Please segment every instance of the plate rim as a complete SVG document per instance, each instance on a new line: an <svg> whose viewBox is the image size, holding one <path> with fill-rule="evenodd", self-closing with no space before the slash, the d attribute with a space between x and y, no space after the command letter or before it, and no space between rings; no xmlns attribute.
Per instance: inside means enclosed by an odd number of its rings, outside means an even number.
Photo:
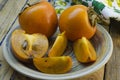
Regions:
<svg viewBox="0 0 120 80"><path fill-rule="evenodd" d="M15 65L13 58L14 60L15 58L13 56L12 54L13 59L12 59L11 59L9 55L10 55L8 51L7 52L7 48L6 44L7 46L7 41L8 37L10 37L11 32L15 29L10 30L10 31L7 35L4 41L3 48L3 55L8 64L15 70L21 73L22 74L32 78L39 79L71 79L83 77L83 76L88 75L98 70L107 63L110 58L112 54L113 48L113 44L112 39L108 32L103 28L104 27L98 24L100 26L97 26L97 29L102 30L104 33L106 37L107 35L107 39L109 39L109 44L110 42L109 47L110 45L109 49L107 49L106 53L109 52L109 56L107 53L104 58L105 59L101 59L101 61L98 65L93 67L93 66L88 67L88 68L92 68L93 69L89 69L87 72L83 72L84 70L83 71L81 70L83 73L81 74L79 74L79 71L72 73L68 73L72 75L60 74L61 75L48 74L40 73L39 71L35 71L26 67L21 65L22 64L17 64L20 63L16 60L15 62L17 62ZM18 68L18 66L21 66L21 68ZM23 71L25 69L28 71ZM37 73L35 74L30 74L32 73ZM74 74L77 73L78 73L78 74ZM16 25L15 27L17 27ZM10 63L11 62L13 63Z"/></svg>

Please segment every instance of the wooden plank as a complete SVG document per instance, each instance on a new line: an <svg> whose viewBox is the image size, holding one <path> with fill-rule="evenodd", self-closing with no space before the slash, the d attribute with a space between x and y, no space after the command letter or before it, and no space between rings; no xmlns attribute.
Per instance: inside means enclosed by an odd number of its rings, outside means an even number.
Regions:
<svg viewBox="0 0 120 80"><path fill-rule="evenodd" d="M4 6L7 2L9 0L0 0L0 12Z"/></svg>
<svg viewBox="0 0 120 80"><path fill-rule="evenodd" d="M12 26L17 17L18 13L19 13L26 3L26 0L8 0L5 4L5 2L2 1L4 0L0 0L0 6L2 3L2 6L0 12L0 45L1 45L2 42L9 30ZM2 46L0 46L0 75L0 80L10 80L10 78L13 72L13 70L7 63L4 59L4 58L2 54ZM4 7L3 5L4 2Z"/></svg>
<svg viewBox="0 0 120 80"><path fill-rule="evenodd" d="M21 10L27 1L28 0L8 0L6 4L4 6L0 12L0 43L1 45L2 41L4 38L6 34L11 27L11 26L16 18L18 14L18 12L19 14Z"/></svg>
<svg viewBox="0 0 120 80"><path fill-rule="evenodd" d="M105 75L105 80L120 80L120 27L118 26L119 27L112 26L111 30L111 34L110 32L113 42L113 53L109 61L106 66Z"/></svg>
<svg viewBox="0 0 120 80"><path fill-rule="evenodd" d="M4 58L2 54L2 47L0 45L0 80L9 80L10 76L11 78L11 73L13 73L13 72L12 68L8 65Z"/></svg>

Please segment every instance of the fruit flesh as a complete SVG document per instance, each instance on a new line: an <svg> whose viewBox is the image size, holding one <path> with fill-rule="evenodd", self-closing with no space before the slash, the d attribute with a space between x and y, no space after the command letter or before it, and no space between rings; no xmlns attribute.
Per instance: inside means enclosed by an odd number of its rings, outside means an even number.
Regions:
<svg viewBox="0 0 120 80"><path fill-rule="evenodd" d="M54 57L40 58L34 58L33 61L36 68L40 71L45 73L56 74L66 73L66 72L70 71L70 70L72 66L72 61L71 57L67 56L61 56L59 57Z"/></svg>
<svg viewBox="0 0 120 80"><path fill-rule="evenodd" d="M96 52L94 48L90 42L91 41L89 41L84 37L81 38L83 39L78 39L78 40L74 42L73 47L75 55L78 61L82 62L83 63L93 62L96 61L97 55L96 57Z"/></svg>
<svg viewBox="0 0 120 80"><path fill-rule="evenodd" d="M60 34L59 34L56 39L53 45L48 54L49 57L62 56L62 55L64 52L67 46L67 39L65 35L65 32L64 32Z"/></svg>
<svg viewBox="0 0 120 80"><path fill-rule="evenodd" d="M18 33L16 30L15 32L12 33L12 37L11 37L11 46L12 46L12 49L14 54L15 53L14 55L20 60L22 61L28 61L28 56L26 54L23 54L23 52L22 52L22 46L21 46L22 43L24 43L25 40L24 34L25 32L21 30L19 31L21 34ZM16 54L16 53L19 53L19 54ZM22 35L21 37L20 35ZM20 56L19 58L18 56ZM13 35L14 35L14 36ZM19 37L18 36L19 36ZM17 42L16 42L17 41ZM17 49L17 50L16 49ZM21 58L22 57L22 58Z"/></svg>
<svg viewBox="0 0 120 80"><path fill-rule="evenodd" d="M41 34L32 34L30 35L25 33L25 31L21 30L16 30L12 33L11 40L11 45L13 52L13 53L16 57L17 58L21 61L26 62L30 62L30 58L31 59L35 57L43 57L47 51L48 47L48 42L47 37Z"/></svg>

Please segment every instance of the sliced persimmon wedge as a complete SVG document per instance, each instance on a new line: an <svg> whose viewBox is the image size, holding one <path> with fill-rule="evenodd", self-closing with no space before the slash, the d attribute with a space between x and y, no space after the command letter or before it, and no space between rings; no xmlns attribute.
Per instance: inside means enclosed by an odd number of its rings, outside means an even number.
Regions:
<svg viewBox="0 0 120 80"><path fill-rule="evenodd" d="M33 62L36 68L40 71L44 73L54 74L58 74L65 73L71 70L72 66L72 60L70 56L61 56L57 57L53 57L39 58L35 58L34 57Z"/></svg>
<svg viewBox="0 0 120 80"><path fill-rule="evenodd" d="M65 37L65 32L63 32L59 34L56 39L53 45L48 54L49 57L53 57L62 56L67 46L67 41L68 43L66 36Z"/></svg>
<svg viewBox="0 0 120 80"><path fill-rule="evenodd" d="M32 58L33 59L35 57L39 57L39 58L44 56L47 51L48 47L48 43L49 45L47 37L42 34L38 33L40 34L34 33L36 34L29 34L25 33L25 31L21 29L15 29L17 30L13 31L11 38L11 47L13 51L13 53L17 59L19 59L21 61L26 62L30 62Z"/></svg>
<svg viewBox="0 0 120 80"><path fill-rule="evenodd" d="M96 52L92 44L86 37L82 37L82 38L75 41L73 45L73 49L76 57L78 61L79 61L83 63L93 62L96 61L97 57Z"/></svg>

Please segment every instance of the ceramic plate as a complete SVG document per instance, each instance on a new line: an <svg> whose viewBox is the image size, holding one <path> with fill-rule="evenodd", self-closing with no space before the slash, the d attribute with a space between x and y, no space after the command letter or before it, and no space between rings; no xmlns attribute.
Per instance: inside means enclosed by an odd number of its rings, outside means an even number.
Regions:
<svg viewBox="0 0 120 80"><path fill-rule="evenodd" d="M95 49L97 53L97 58L96 62L95 62L91 64L82 64L76 60L76 59L73 52L72 47L70 42L68 47L66 51L65 51L64 55L68 55L72 57L73 65L71 71L67 73L63 74L46 74L39 71L34 68L33 66L24 64L18 61L14 56L11 50L10 40L11 36L11 32L12 33L14 29L19 28L19 26L17 26L12 30L10 31L5 40L5 43L3 45L3 49L4 57L8 63L12 68L26 76L31 77L37 79L50 79L48 80L53 79L51 80L56 79L54 80L59 79L61 80L66 79L70 79L79 78L85 76L94 72L98 70L105 65L108 61L112 53L113 47L112 39L111 38L107 31L100 25L97 25L97 29L96 33L92 38L91 40L90 40L95 48Z"/></svg>

